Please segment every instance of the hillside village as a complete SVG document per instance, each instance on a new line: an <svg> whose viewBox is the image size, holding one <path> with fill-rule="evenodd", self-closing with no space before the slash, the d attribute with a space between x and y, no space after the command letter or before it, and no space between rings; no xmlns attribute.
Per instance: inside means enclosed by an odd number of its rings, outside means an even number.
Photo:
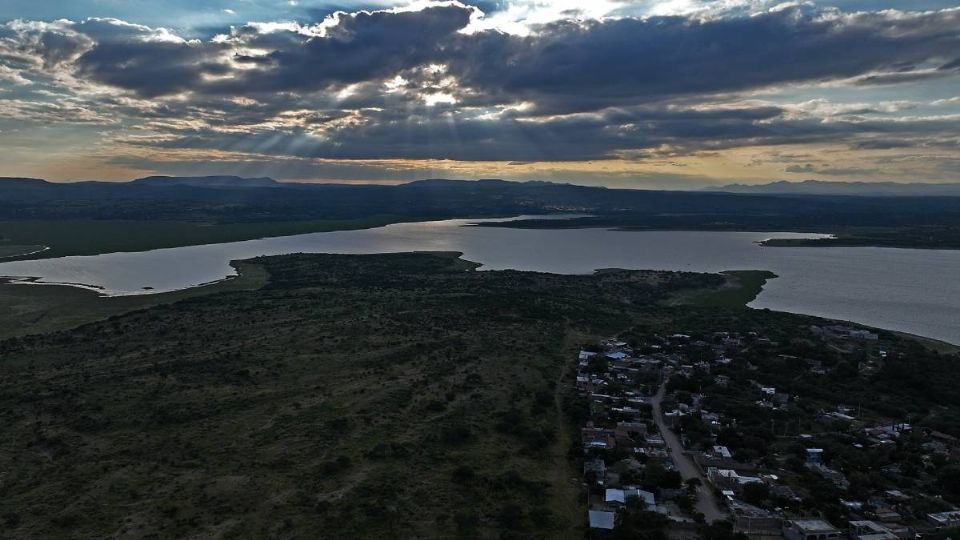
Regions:
<svg viewBox="0 0 960 540"><path fill-rule="evenodd" d="M593 538L739 538L803 540L855 539L876 540L939 537L960 526L959 439L926 424L916 412L895 415L896 405L858 402L856 391L835 393L823 387L822 381L839 379L850 385L878 385L905 353L871 331L838 325L809 327L802 337L808 348L776 341L757 332L678 333L609 340L583 347L578 356L576 381L581 427L580 453L589 531Z"/></svg>

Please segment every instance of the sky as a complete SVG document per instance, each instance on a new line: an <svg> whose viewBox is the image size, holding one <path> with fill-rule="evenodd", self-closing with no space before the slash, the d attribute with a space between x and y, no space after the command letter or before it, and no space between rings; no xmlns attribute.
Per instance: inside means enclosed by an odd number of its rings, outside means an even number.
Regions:
<svg viewBox="0 0 960 540"><path fill-rule="evenodd" d="M790 180L960 182L960 0L593 0L371 1L265 0L4 0L0 5L0 175L55 180L124 180L153 174L266 176L295 181L393 183L426 178L545 180L617 187L689 189L712 185Z"/></svg>

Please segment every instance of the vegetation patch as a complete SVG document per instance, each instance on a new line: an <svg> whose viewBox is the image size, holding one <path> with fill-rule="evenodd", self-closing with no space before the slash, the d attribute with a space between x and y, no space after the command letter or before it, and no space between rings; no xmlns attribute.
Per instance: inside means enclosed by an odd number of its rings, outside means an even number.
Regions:
<svg viewBox="0 0 960 540"><path fill-rule="evenodd" d="M398 254L371 256L298 255L250 260L270 273L270 283L257 290L224 291L140 310L67 331L0 341L0 441L0 500L14 517L6 520L4 533L22 537L105 536L110 535L178 537L200 534L269 537L383 537L557 537L583 527L578 491L566 457L570 436L556 394L570 353L584 336L605 335L632 325L671 294L706 286L709 275L619 271L595 276L564 276L513 271L475 272L454 254Z"/></svg>

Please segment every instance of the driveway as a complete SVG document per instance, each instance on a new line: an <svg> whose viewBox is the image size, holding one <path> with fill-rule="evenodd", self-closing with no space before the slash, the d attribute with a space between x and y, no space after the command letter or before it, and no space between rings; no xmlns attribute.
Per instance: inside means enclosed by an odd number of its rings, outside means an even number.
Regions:
<svg viewBox="0 0 960 540"><path fill-rule="evenodd" d="M697 490L697 501L695 507L697 511L703 514L707 522L712 522L727 519L728 515L709 486L707 480L689 455L685 453L679 438L665 423L660 406L666 390L666 383L659 388L657 393L651 400L654 420L671 454L673 460L684 481L693 478L700 478L701 484Z"/></svg>

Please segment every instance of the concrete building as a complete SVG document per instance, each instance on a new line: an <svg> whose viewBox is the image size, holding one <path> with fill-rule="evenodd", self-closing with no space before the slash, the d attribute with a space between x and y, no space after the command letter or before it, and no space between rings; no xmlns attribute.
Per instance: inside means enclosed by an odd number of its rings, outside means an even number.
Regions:
<svg viewBox="0 0 960 540"><path fill-rule="evenodd" d="M590 510L588 514L589 518L589 525L591 529L598 529L611 530L615 528L615 513L608 511Z"/></svg>
<svg viewBox="0 0 960 540"><path fill-rule="evenodd" d="M842 536L842 532L832 525L824 520L815 519L813 520L791 520L784 523L783 534L786 540L839 540Z"/></svg>
<svg viewBox="0 0 960 540"><path fill-rule="evenodd" d="M960 527L960 511L949 511L951 512L932 513L927 516L929 522L939 528L949 528Z"/></svg>
<svg viewBox="0 0 960 540"><path fill-rule="evenodd" d="M852 540L898 540L898 536L885 526L872 521L849 521L850 528L849 535Z"/></svg>

